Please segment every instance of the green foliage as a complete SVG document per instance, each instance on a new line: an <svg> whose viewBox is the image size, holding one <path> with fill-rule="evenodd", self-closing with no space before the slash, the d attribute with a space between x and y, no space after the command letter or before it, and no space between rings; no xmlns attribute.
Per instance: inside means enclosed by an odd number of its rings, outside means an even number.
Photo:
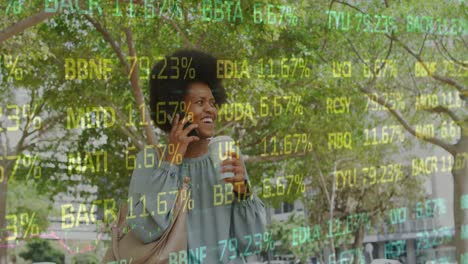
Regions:
<svg viewBox="0 0 468 264"><path fill-rule="evenodd" d="M72 262L74 264L98 264L99 262L99 260L95 254L91 253L86 253L82 254L78 254L73 257Z"/></svg>
<svg viewBox="0 0 468 264"><path fill-rule="evenodd" d="M248 174L255 188L262 194L262 179L303 173L307 187L305 195L296 193L264 199L276 207L283 201L292 202L301 198L309 214L306 219L292 218L285 224L273 225L285 248L279 250L283 252L289 251L286 229L304 220L311 225L324 225L331 217L342 218L353 213L370 212L372 224L386 222L388 210L417 201L424 195L422 187L425 176L410 176L409 163L403 165L404 176L401 182L333 189L336 170L352 169L407 161L422 153L413 153L421 140L405 132L405 143L370 146L364 146L365 136L364 129L399 124L388 110L368 112L369 99L360 88L369 87L381 93L400 93L407 107L400 112L411 125L429 121L435 122L437 127L449 120L447 116L430 114L424 111L414 111L414 98L421 93L454 92L453 86L426 78L416 77L414 73L415 58L397 42L390 39L392 35L413 50L425 61L442 61L450 55L463 61L466 50L464 36L445 37L434 34L407 33L403 26L408 15L423 15L437 17L465 17L465 5L449 1L442 6L432 3L421 4L409 1L383 1L378 4L364 1L352 1L355 5L337 1L289 1L295 15L301 18L297 26L278 26L251 23L254 3L259 1L241 1L244 18L243 23L201 22L201 1L180 1L182 16L146 19L112 16L113 1L102 3L104 14L92 16L107 32L130 64L127 42L123 29L128 28L132 31L137 57L148 57L150 61L141 65L140 76L161 57L183 47L195 47L209 52L223 59L242 61L248 60L250 69L258 68L260 59L305 58L312 75L307 78L258 78L254 73L250 79L228 79L224 81L229 97L228 103L249 103L254 107L253 120L246 118L238 122L222 121L216 125L220 134L228 134L240 140L242 152L258 162L247 162ZM129 80L129 74L108 41L86 17L74 14L56 14L47 21L29 29L2 44L0 52L15 56L22 55L18 65L27 77L22 80L8 81L8 71L0 57L0 101L2 106L25 101L17 94L23 94L28 103L42 106L37 113L43 120L42 129L33 133L31 128L23 128L14 132L17 137L35 135L34 139L17 148L24 153L38 153L43 175L32 184L20 176L17 184L8 184L8 213L36 212L42 228L46 228L47 205L42 198L51 198L62 192L75 197L94 199L125 198L132 171L126 167L126 153L134 154L136 143L146 142L142 125L129 128L126 123L130 117L138 124L142 121ZM400 30L387 34L337 30L329 27L327 12L331 10L349 12L353 19L358 13L393 15ZM274 136L280 139L295 133L307 133L313 143L313 152L302 155L283 156L270 162L262 158L262 139ZM115 108L117 119L113 128L66 129L67 109L98 106ZM66 58L98 59L106 58L111 60L111 75L105 79L66 80L64 68ZM68 173L67 153L105 150L108 154L108 170L100 173ZM303 115L260 116L261 97L294 95L302 96ZM363 76L364 68L378 59L394 60L398 73L396 77ZM330 149L327 144L329 132L351 131L353 138L353 149ZM327 98L348 96L352 99L351 112L345 115L327 113ZM301 259L308 253L329 246L332 241L326 240L292 249L294 255ZM333 77L333 63L350 61L353 69L351 78ZM29 2L29 8L13 19L22 19L32 15L41 8L41 4ZM357 234L333 241L336 247L349 247ZM139 84L144 98L148 104L148 80L142 77ZM76 191L76 187L84 184L97 189L97 192L85 190ZM5 19L0 22L0 27L5 28L10 22ZM465 77L453 77L454 81L466 82ZM144 12L142 6L136 6L136 12ZM4 166L7 176L12 166ZM156 130L162 143L166 139ZM25 202L37 197L37 203ZM27 168L21 168L21 175L25 175ZM330 195L334 195L334 203L330 204ZM286 1L267 1L278 4Z"/></svg>
<svg viewBox="0 0 468 264"><path fill-rule="evenodd" d="M26 250L19 254L22 258L26 260L30 260L34 262L53 262L59 264L65 263L65 254L60 251L52 247L51 246L48 240L40 239L41 238L36 238L29 241L26 245Z"/></svg>
<svg viewBox="0 0 468 264"><path fill-rule="evenodd" d="M321 246L319 242L322 238L314 239L310 239L306 242L298 245L293 245L293 240L297 241L297 237L293 238L293 230L296 228L306 227L306 220L303 215L291 214L286 221L282 222L277 221L273 221L270 227L274 238L276 242L278 242L275 248L275 254L280 255L285 255L292 254L298 259L305 262L308 258L314 254L320 254ZM314 233L313 227L311 233L311 237L313 237Z"/></svg>
<svg viewBox="0 0 468 264"><path fill-rule="evenodd" d="M14 181L9 184L9 189L7 195L7 215L17 215L17 222L22 224L18 225L20 233L23 233L26 226L29 221L34 229L37 224L38 230L32 230L28 231L29 235L33 231L44 232L50 224L48 220L48 216L59 216L58 210L53 210L51 201L48 199L48 195L38 192L37 188L33 182L18 182ZM24 220L20 219L22 215L27 216ZM20 221L28 221L24 224Z"/></svg>

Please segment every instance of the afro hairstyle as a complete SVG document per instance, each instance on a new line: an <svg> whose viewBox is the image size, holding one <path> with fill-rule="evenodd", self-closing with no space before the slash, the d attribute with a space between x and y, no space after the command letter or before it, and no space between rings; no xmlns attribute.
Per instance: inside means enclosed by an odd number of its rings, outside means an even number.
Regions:
<svg viewBox="0 0 468 264"><path fill-rule="evenodd" d="M162 110L169 114L174 112L177 106L180 112L180 105L173 103L169 104L169 102L181 102L186 94L190 84L200 82L205 84L210 88L218 106L219 107L226 102L227 96L221 79L217 77L217 59L211 55L197 50L182 49L175 52L157 63L152 69L150 75L149 87L150 91L150 103L151 117L155 124L165 132L169 132L171 128L171 124L167 114L164 116L158 112ZM187 61L191 68L195 73L192 79L189 71L185 77L185 70L182 64L182 60Z"/></svg>

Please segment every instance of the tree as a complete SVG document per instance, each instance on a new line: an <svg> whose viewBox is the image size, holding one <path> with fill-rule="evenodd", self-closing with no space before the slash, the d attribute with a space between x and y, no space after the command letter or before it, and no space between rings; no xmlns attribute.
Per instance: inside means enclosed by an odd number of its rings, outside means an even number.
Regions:
<svg viewBox="0 0 468 264"><path fill-rule="evenodd" d="M49 241L42 239L36 238L26 243L26 251L19 254L22 258L26 260L30 260L34 262L48 262L46 261L53 262L58 264L65 263L65 255L60 251L50 246Z"/></svg>
<svg viewBox="0 0 468 264"><path fill-rule="evenodd" d="M466 47L462 33L448 35L444 34L427 33L417 37L410 33L404 34L400 31L394 30L388 33L384 34L386 41L376 43L375 51L388 46L385 58L406 58L405 65L400 65L398 77L390 80L378 77L385 66L385 61L378 67L372 67L362 54L370 52L356 46L356 39L351 36L346 40L349 51L353 53L360 64L373 69L369 79L357 81L356 84L362 93L369 95L371 99L385 107L392 116L413 136L428 143L443 149L453 156L452 173L454 186L453 199L456 258L459 262L463 262L468 251L468 241L462 237L462 227L468 223L468 218L462 207L462 200L468 192L467 167L465 160L467 146L466 131L468 118L465 106L467 89L463 81L466 76L466 64L463 57L463 51ZM416 98L415 102L407 102L407 105L418 104L418 99L424 101L422 94L438 94L441 100L433 105L421 103L424 113L400 110L395 104L383 98L382 93L391 89L397 90L405 94L405 98ZM429 12L435 17L464 15L452 10L459 10L458 3L454 3L443 9L435 5L430 5L424 8L424 12ZM403 12L410 10L417 14L423 10L407 4L385 3L385 6L380 10L394 13L398 11ZM439 133L431 134L423 134L417 130L417 119L436 121L434 125L440 128ZM341 2L337 2L344 10L359 12L364 16L374 10L364 11L365 6L351 5ZM444 94L453 93L454 97L461 100L460 107L454 107L453 102L441 101ZM446 131L450 130L461 132L451 135ZM407 27L411 26L410 18L407 18ZM415 21L413 26L417 32L417 22ZM465 3L460 3L462 10ZM442 25L438 24L439 32ZM376 52L374 56L379 56ZM460 74L455 72L459 70Z"/></svg>
<svg viewBox="0 0 468 264"><path fill-rule="evenodd" d="M428 120L427 116L398 108L385 97L392 93L399 93L408 107L415 103L408 98L417 96L421 89L430 84L437 91L436 83L413 75L414 57L433 79L444 84L443 90L457 88L457 96L466 102L466 89L461 76L448 76L430 71L431 60L438 60L445 56L463 68L467 64L462 62L464 47L462 35L449 45L443 37L433 39L437 50L427 44L432 36L417 36L400 32L376 33L346 30L347 11L356 18L378 14L392 15L423 12L422 7L409 4L385 1L380 5L361 4L356 6L340 1L295 1L282 19L289 22L280 24L281 8L251 1L241 1L242 19L228 20L226 12L219 23L219 12L204 6L208 1L170 1L174 6L155 5L152 1L119 1L121 9L116 8L115 2L100 3L103 12L83 15L72 12L44 13L42 4L28 2L18 14L9 13L10 20L0 20L0 27L5 28L0 35L1 51L14 59L27 53L33 64L19 58L18 65L28 78L15 80L7 67L2 67L1 108L7 109L5 125L11 128L0 130L0 142L9 155L21 157L38 153L43 176L34 179L38 191L53 197L59 193L67 192L77 197L104 199L124 196L129 182L131 156L146 146L164 143L164 137L148 123L146 73L159 57L181 47L193 47L209 51L216 56L239 65L247 61L250 74L224 80L231 99L220 115L219 131L241 139L241 150L249 157L246 161L252 183L261 189L283 194L281 176L302 175L307 185L307 192L318 191L318 195L304 199L311 213L308 224L323 224L326 231L326 221L345 217L353 213L370 212L375 222L384 217L387 210L399 204L383 205L381 197L390 198L403 195L410 201L418 198L419 177L403 177L407 181L402 191L396 188L402 182L392 182L378 187L342 188L337 172L350 169L392 164L391 154L400 151L397 144L387 144L383 149L360 146L371 138L369 130L376 128L382 135L390 132L396 121L364 108L375 102L384 105L408 133L446 149L460 162L466 147L466 119L463 110L437 106L426 111L441 117L435 119L441 127L451 131L453 126L460 126L461 135L457 142L446 142L422 135L410 123ZM112 108L117 118L113 127L69 128L67 122L85 107ZM108 170L98 174L90 170L70 172L67 154L102 151L108 152ZM28 168L19 165L22 158L0 160L5 180L0 182L0 193L5 193L14 171L18 182L27 182ZM354 100L349 115L327 114L327 99L347 95ZM352 150L327 147L328 133L352 131L353 142L358 142ZM461 196L466 193L466 165L453 171L455 182L455 208L461 208ZM357 227L356 232L329 245L324 243L316 247L346 247L350 244L359 245L362 237L361 229ZM92 77L90 59L106 58L112 61L106 74ZM294 201L302 196L301 190L274 197L260 192L264 199L276 206L281 200ZM12 130L10 122L16 122L14 105L38 105L30 115L26 114ZM452 15L452 10L463 11L451 4L442 9L429 5L432 14ZM458 240L461 228L466 222L462 211L455 209L455 223ZM239 105L253 107L252 113L245 112L242 118L231 118ZM352 78L334 66L350 61L354 72ZM98 188L97 194L73 190L82 183ZM0 227L5 227L6 203L0 202ZM288 96L304 109L287 113L285 108L291 107ZM466 242L457 240L458 259L466 250ZM392 60L397 61L398 75L388 71ZM25 91L27 103L20 102L17 91ZM88 67L76 68L78 58L88 62ZM34 120L42 117L42 127L34 128ZM377 26L377 20L364 21L362 25ZM405 147L410 148L414 142L406 135ZM74 60L75 70L63 69ZM271 185L266 184L265 177L274 179ZM298 16L298 23L293 25L294 16ZM90 111L84 110L84 116L91 116ZM144 18L153 11L156 16ZM210 13L210 22L203 18ZM7 255L1 248L0 257ZM310 141L314 151L307 148ZM17 135L19 141L10 142Z"/></svg>
<svg viewBox="0 0 468 264"><path fill-rule="evenodd" d="M90 253L85 253L87 254L78 254L73 257L72 263L75 264L97 264L99 263L99 259L94 255Z"/></svg>

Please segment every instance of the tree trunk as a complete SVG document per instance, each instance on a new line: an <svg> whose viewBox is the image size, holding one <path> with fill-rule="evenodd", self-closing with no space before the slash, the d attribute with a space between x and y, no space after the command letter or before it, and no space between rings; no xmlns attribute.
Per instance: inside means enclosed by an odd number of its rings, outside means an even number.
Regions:
<svg viewBox="0 0 468 264"><path fill-rule="evenodd" d="M456 145L457 153L460 158L454 157L455 162L452 171L454 182L454 189L453 193L454 207L453 209L454 213L455 235L454 239L456 248L456 258L459 263L468 263L468 239L463 237L462 228L468 225L468 161L466 160L466 156L462 159L462 154L468 150L468 140L464 135ZM465 231L465 237L467 232Z"/></svg>
<svg viewBox="0 0 468 264"><path fill-rule="evenodd" d="M6 245L7 243L6 239L9 235L6 230L6 224L7 194L8 180L13 170L14 165L16 161L8 160L1 162L0 164L4 169L4 179L0 183L0 241L0 256L0 264L4 264L8 263L7 256L7 249Z"/></svg>
<svg viewBox="0 0 468 264"><path fill-rule="evenodd" d="M362 251L361 251L364 238L364 223L361 223L361 224L355 234L355 238L351 250L353 250L355 251L353 261L354 264L359 264L361 259Z"/></svg>
<svg viewBox="0 0 468 264"><path fill-rule="evenodd" d="M0 230L2 230L2 232L0 232L0 244L3 246L0 246L0 264L6 264L7 262L7 247L3 245L7 244L6 237L7 239L8 235L6 231L4 231L6 227L6 211L7 183L7 179L5 178L0 184Z"/></svg>

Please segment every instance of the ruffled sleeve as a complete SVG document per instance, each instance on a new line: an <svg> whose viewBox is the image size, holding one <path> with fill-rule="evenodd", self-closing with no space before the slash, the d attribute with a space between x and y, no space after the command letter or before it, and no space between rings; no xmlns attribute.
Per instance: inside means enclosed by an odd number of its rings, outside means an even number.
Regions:
<svg viewBox="0 0 468 264"><path fill-rule="evenodd" d="M266 211L263 203L255 194L247 193L247 195L240 194L235 198L233 199L231 221L230 231L231 235L229 235L237 240L239 253L244 256L248 256L258 254L263 251L262 247L264 247L264 235L266 223ZM247 171L246 173L246 181L249 185Z"/></svg>
<svg viewBox="0 0 468 264"><path fill-rule="evenodd" d="M137 156L135 168L133 172L129 190L129 207L132 206L127 217L127 222L134 233L139 239L145 243L149 243L158 239L170 224L171 220L171 212L173 208L178 188L178 182L177 178L178 166L165 161L159 162L159 157L154 149L145 149L145 151L140 152ZM154 157L155 159L153 166L147 166L148 161Z"/></svg>

